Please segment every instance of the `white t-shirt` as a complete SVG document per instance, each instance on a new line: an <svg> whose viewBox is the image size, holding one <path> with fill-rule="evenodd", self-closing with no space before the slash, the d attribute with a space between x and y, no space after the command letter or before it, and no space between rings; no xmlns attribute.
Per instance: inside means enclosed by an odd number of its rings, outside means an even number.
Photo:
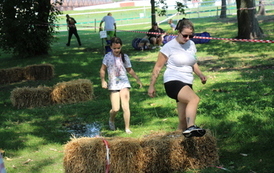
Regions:
<svg viewBox="0 0 274 173"><path fill-rule="evenodd" d="M130 84L127 74L126 68L131 68L131 63L129 58L128 55L124 54L125 62L124 64L121 57L115 57L112 52L110 52L105 55L103 60L103 64L106 65L108 74L108 89L111 90L120 90L124 88L129 88L131 87Z"/></svg>
<svg viewBox="0 0 274 173"><path fill-rule="evenodd" d="M192 84L194 79L193 74L193 66L197 61L196 57L195 56L197 50L194 42L190 40L188 41L184 44L180 44L175 38L164 45L160 51L161 52L165 55L166 55L168 59L166 65L166 69L164 73L164 83L171 81L177 80L181 81L185 83Z"/></svg>
<svg viewBox="0 0 274 173"><path fill-rule="evenodd" d="M102 20L104 23L105 21L105 28L104 26L105 31L114 31L115 27L114 29L115 19L111 16L104 16Z"/></svg>

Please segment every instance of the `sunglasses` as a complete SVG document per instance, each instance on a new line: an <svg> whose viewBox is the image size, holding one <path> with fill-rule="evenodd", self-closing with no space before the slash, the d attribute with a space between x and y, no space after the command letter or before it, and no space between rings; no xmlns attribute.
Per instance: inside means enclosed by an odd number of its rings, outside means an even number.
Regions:
<svg viewBox="0 0 274 173"><path fill-rule="evenodd" d="M193 35L186 35L180 34L185 38L189 37L191 39L195 36Z"/></svg>

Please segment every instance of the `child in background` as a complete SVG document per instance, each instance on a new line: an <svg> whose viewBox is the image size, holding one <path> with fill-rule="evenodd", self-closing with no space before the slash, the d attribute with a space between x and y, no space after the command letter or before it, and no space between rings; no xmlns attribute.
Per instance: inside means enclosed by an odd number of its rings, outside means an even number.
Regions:
<svg viewBox="0 0 274 173"><path fill-rule="evenodd" d="M175 30L176 26L173 22L171 18L170 20L169 18L168 23L170 26L172 30L173 33Z"/></svg>
<svg viewBox="0 0 274 173"><path fill-rule="evenodd" d="M123 110L123 115L125 126L125 132L131 135L130 124L130 109L129 105L130 95L130 88L131 86L127 74L128 73L135 78L138 84L142 87L142 83L134 71L131 65L130 59L129 59L128 55L121 52L122 47L122 43L121 39L117 37L113 37L111 40L111 52L107 53L104 58L102 64L100 71L100 75L102 88L108 89L110 92L110 99L112 107L109 113L110 115L109 122L109 126L111 130L115 130L115 125L114 121L117 114L120 108L120 103ZM106 70L108 75L108 84L105 79L105 78Z"/></svg>

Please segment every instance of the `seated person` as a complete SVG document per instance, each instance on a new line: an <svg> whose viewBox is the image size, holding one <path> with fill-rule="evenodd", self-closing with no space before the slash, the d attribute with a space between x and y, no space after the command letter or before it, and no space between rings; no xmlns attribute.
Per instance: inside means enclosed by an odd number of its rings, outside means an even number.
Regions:
<svg viewBox="0 0 274 173"><path fill-rule="evenodd" d="M140 49L141 50L151 49L150 48L150 42L147 36L143 37L145 38L142 38L138 44L138 46Z"/></svg>
<svg viewBox="0 0 274 173"><path fill-rule="evenodd" d="M161 47L164 35L166 34L164 30L160 28L159 28L157 23L153 23L152 27L153 28L149 29L148 33L149 32L147 35L149 40L150 40L150 42L152 45L153 46L152 49L155 49L157 44L159 48ZM160 34L157 34L158 33Z"/></svg>
<svg viewBox="0 0 274 173"><path fill-rule="evenodd" d="M176 26L173 22L171 18L170 20L169 18L168 23L170 26L173 32L175 31Z"/></svg>

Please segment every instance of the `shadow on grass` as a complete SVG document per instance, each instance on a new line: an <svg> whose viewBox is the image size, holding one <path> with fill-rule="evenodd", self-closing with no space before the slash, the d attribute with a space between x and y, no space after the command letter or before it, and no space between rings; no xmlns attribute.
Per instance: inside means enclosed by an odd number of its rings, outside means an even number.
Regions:
<svg viewBox="0 0 274 173"><path fill-rule="evenodd" d="M110 108L109 93L100 87L99 71L103 57L102 52L101 41L97 34L91 33L82 37L83 47L78 47L74 38L70 47L65 46L67 35L62 32L58 42L54 44L54 48L48 56L28 59L12 58L2 58L1 68L6 68L16 66L24 66L32 64L51 63L55 66L55 77L48 81L25 81L13 84L0 86L1 91L0 138L0 148L16 151L30 147L26 144L27 134L42 138L42 145L53 143L63 144L69 140L70 134L65 131L62 123L76 121L80 118L82 122L87 123L96 121L103 122L103 128L107 130L108 114ZM215 130L219 141L221 163L236 172L246 172L250 171L267 172L274 169L269 154L274 152L272 148L273 124L272 118L273 114L273 60L272 56L273 44L227 42L212 40L209 44L197 45L198 52L207 52L209 57L200 62L200 66L208 68L209 72L217 72L221 74L226 74L232 71L238 71L240 76L233 81L220 81L200 93L206 92L211 98L204 98L199 107L199 111L203 112L213 120L212 125L207 124L208 128ZM29 86L36 87L40 85L52 86L58 82L71 80L81 78L87 78L94 82L95 100L89 102L66 105L56 105L44 108L24 109L17 110L13 108L9 100L10 92L17 87ZM141 52L133 50L131 43L134 37L143 37L144 33L134 35L124 32L117 35L125 40L124 52L133 57L132 63L135 71L140 73L146 89L141 90L133 89L131 93L132 112L132 125L149 124L156 118L176 117L175 107L161 105L156 107L144 108L141 111L138 103L149 99L146 94L147 84L149 83L150 73L156 60L146 60L142 57L158 51L154 50ZM116 126L123 130L124 125L121 113ZM236 52L242 54L245 60L229 56ZM161 93L159 98L163 100L167 99L162 88L160 88ZM177 124L167 121L168 126L176 128ZM161 125L164 121L155 121L151 125ZM118 136L122 133L109 133L109 136ZM24 124L29 124L23 127L24 132L19 132ZM51 164L49 159L44 165ZM249 155L246 157L241 155L241 153ZM136 60L134 56L141 56ZM217 59L211 59L213 55Z"/></svg>

